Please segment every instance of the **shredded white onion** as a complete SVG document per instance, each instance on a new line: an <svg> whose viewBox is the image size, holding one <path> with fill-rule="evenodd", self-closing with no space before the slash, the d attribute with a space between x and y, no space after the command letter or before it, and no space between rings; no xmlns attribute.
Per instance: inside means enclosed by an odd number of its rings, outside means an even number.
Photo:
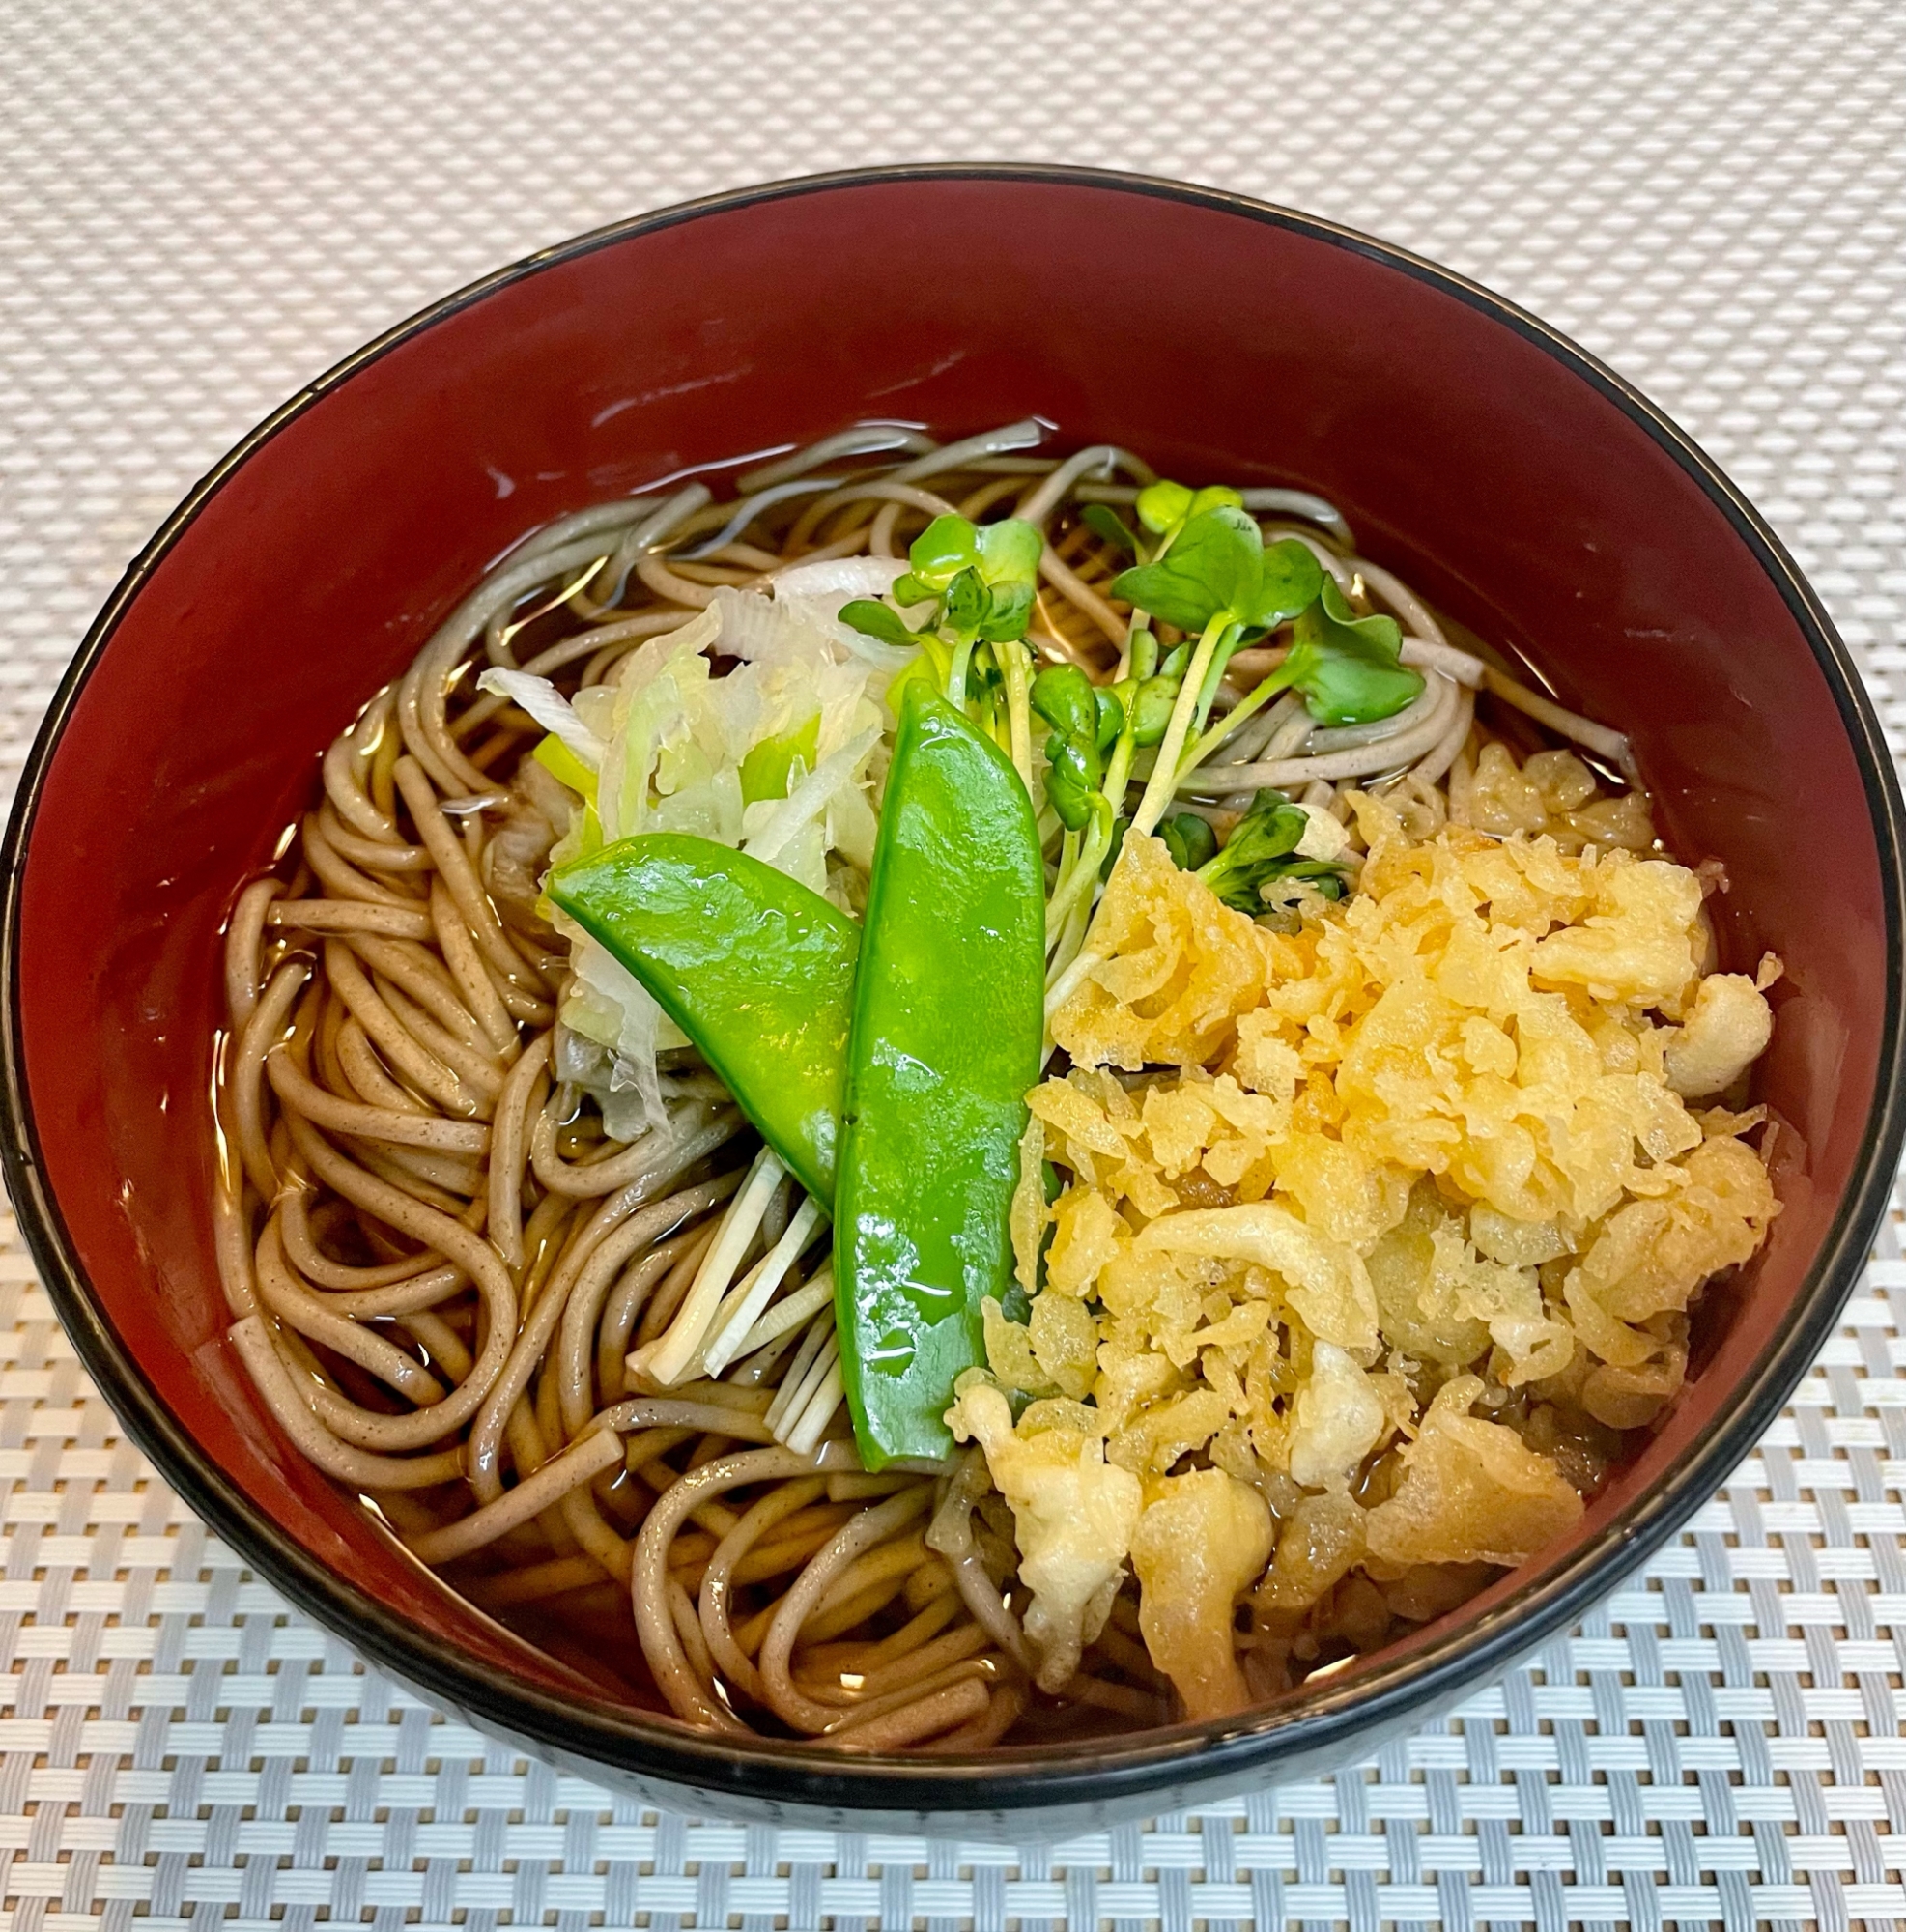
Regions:
<svg viewBox="0 0 1906 1932"><path fill-rule="evenodd" d="M818 765L773 812L741 848L751 856L772 864L802 829L817 820L837 795L855 782L882 733L877 725L865 730Z"/></svg>
<svg viewBox="0 0 1906 1932"><path fill-rule="evenodd" d="M555 736L590 770L600 770L607 750L602 740L579 718L572 706L548 679L521 671L493 667L485 669L476 682L480 691L497 694L512 701Z"/></svg>

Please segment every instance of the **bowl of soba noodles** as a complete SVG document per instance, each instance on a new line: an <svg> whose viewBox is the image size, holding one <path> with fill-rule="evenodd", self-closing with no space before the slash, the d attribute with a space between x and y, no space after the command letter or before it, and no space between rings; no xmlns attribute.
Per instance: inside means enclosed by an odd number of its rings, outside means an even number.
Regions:
<svg viewBox="0 0 1906 1932"><path fill-rule="evenodd" d="M1346 1763L1560 1632L1687 1520L1768 1425L1831 1331L1881 1213L1901 1143L1899 802L1875 717L1819 604L1766 526L1687 438L1604 366L1488 291L1362 235L1211 190L1063 169L930 167L804 180L650 214L527 259L410 320L294 397L197 486L119 585L62 687L27 770L6 865L6 1162L13 1201L82 1360L163 1477L288 1600L425 1696L556 1764L658 1800L753 1817L1015 1835L1058 1833Z"/></svg>

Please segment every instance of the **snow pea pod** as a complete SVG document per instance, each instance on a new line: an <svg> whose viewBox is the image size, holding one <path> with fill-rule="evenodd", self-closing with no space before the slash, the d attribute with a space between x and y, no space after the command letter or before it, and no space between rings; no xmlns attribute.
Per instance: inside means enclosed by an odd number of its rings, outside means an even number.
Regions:
<svg viewBox="0 0 1906 1932"><path fill-rule="evenodd" d="M1044 957L1043 877L1038 830L1028 793L1008 757L938 694L917 682L905 691L868 896L848 1056L847 1099L836 1208L835 1261L842 1377L865 1466L876 1471L895 1459L946 1456L953 1444L943 1420L957 1374L982 1360L981 1301L1003 1293L1010 1278L1009 1213L1027 1112L1023 1097L1039 1076Z"/></svg>
<svg viewBox="0 0 1906 1932"><path fill-rule="evenodd" d="M597 939L635 976L696 1044L755 1127L806 1188L823 1206L833 1201L860 928L811 889L754 858L692 835L658 833L630 837L555 870L546 885L551 899Z"/></svg>

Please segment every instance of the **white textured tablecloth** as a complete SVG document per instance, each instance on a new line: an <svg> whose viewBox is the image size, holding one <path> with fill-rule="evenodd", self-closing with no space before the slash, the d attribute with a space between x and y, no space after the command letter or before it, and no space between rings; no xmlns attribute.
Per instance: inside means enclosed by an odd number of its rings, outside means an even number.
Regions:
<svg viewBox="0 0 1906 1932"><path fill-rule="evenodd" d="M1575 334L1675 413L1769 514L1829 603L1895 732L1905 729L1906 11L1884 1L1594 6L1559 0L1322 0L1165 8L865 0L505 7L486 1L0 0L0 781L10 788L55 679L121 568L189 482L296 385L426 299L540 244L672 199L791 173L893 158L1038 158L1155 170L1259 194L1370 229L1479 277ZM1339 1776L1042 1850L773 1831L651 1813L520 1760L398 1693L251 1579L149 1474L75 1365L9 1221L0 1260L0 1929L416 1926L981 1928L1416 1922L1906 1921L1906 1264L1890 1226L1845 1324L1778 1427L1683 1537L1582 1629L1441 1723Z"/></svg>

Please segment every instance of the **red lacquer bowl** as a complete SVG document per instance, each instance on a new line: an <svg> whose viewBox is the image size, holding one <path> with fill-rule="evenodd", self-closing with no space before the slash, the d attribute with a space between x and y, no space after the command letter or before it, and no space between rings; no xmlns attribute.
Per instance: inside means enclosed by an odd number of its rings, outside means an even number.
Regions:
<svg viewBox="0 0 1906 1932"><path fill-rule="evenodd" d="M507 270L406 323L292 399L190 494L116 589L62 686L31 759L6 848L6 1178L45 1281L90 1372L160 1472L267 1580L399 1678L539 1755L668 1801L749 1815L1010 1833L1059 1833L1328 1767L1440 1708L1576 1618L1703 1502L1771 1421L1831 1330L1882 1211L1902 1140L1900 802L1874 715L1818 603L1768 528L1691 442L1607 370L1510 304L1422 261L1325 223L1202 189L1067 170L936 168L833 177L722 197L610 228ZM670 473L881 415L959 434L1036 412L1070 440L1114 440L1183 478L1294 483L1343 505L1366 548L1483 637L1523 652L1568 702L1629 730L1677 852L1724 860L1733 890L1718 906L1726 963L1785 959L1760 1093L1794 1128L1772 1239L1741 1281L1715 1298L1709 1352L1662 1432L1589 1511L1576 1537L1409 1640L1245 1719L977 1757L850 1760L814 1747L716 1740L658 1715L606 1705L422 1574L278 1435L227 1346L211 1233L210 1054L220 1012L219 928L236 888L312 794L319 753L500 551L531 526Z"/></svg>

